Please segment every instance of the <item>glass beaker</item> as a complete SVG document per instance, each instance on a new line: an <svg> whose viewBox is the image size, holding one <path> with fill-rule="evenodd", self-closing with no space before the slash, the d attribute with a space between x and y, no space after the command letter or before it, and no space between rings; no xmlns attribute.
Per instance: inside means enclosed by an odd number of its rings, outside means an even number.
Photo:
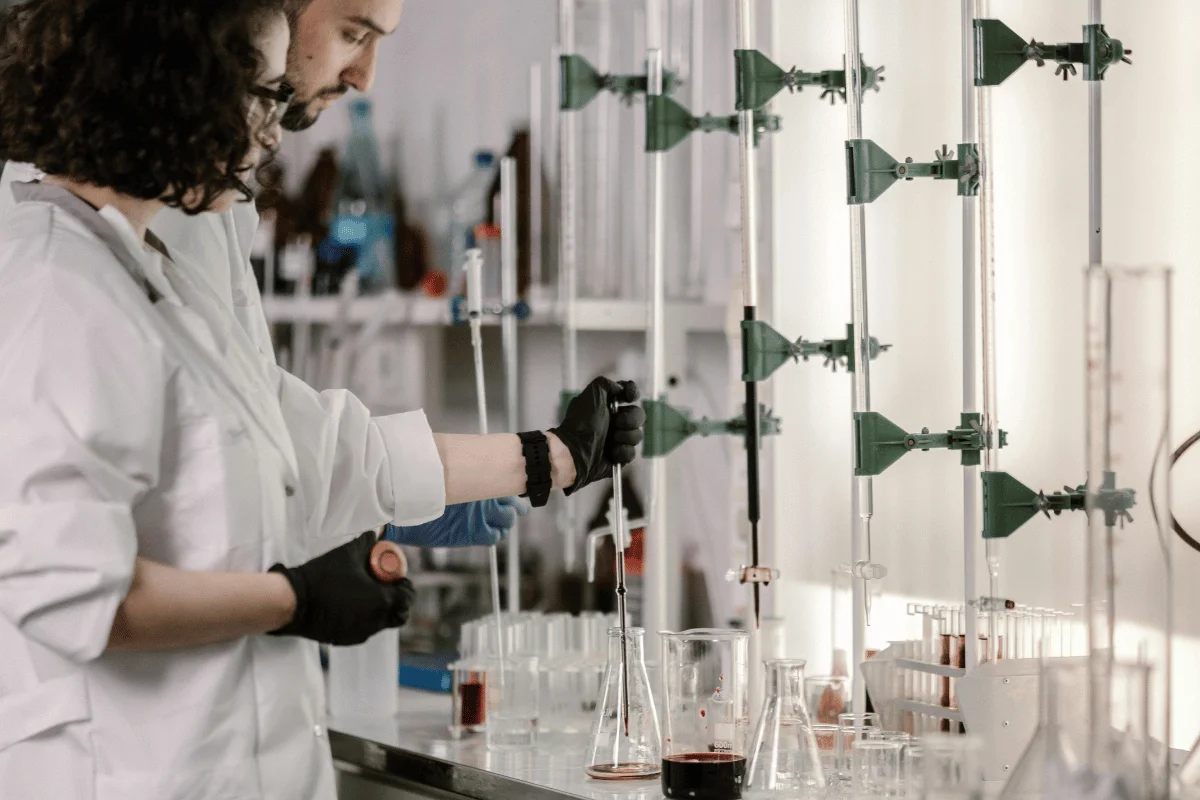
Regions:
<svg viewBox="0 0 1200 800"><path fill-rule="evenodd" d="M615 627L609 630L608 660L601 687L586 766L586 773L593 778L608 780L636 780L657 777L661 771L661 735L656 707L651 692L644 661L644 629L636 627L625 630L623 648L621 628ZM628 704L626 709L626 677L628 681Z"/></svg>
<svg viewBox="0 0 1200 800"><path fill-rule="evenodd" d="M535 745L539 710L539 686L538 657L514 653L504 658L491 657L487 659L486 692L487 728L486 729L488 749L503 750L528 748Z"/></svg>
<svg viewBox="0 0 1200 800"><path fill-rule="evenodd" d="M923 742L924 781L923 800L981 800L983 794L982 741L974 736L941 734L927 736Z"/></svg>
<svg viewBox="0 0 1200 800"><path fill-rule="evenodd" d="M849 781L851 777L851 760L853 744L857 740L867 739L867 731L880 731L880 716L873 712L858 714L847 712L838 715L837 757L836 761L839 779Z"/></svg>
<svg viewBox="0 0 1200 800"><path fill-rule="evenodd" d="M924 798L925 785L924 780L924 766L925 752L923 740L913 738L901 748L901 762L902 796L908 798Z"/></svg>
<svg viewBox="0 0 1200 800"><path fill-rule="evenodd" d="M845 712L849 702L850 679L842 676L822 676L805 679L805 692L809 709L814 723L829 724L837 724L839 715Z"/></svg>
<svg viewBox="0 0 1200 800"><path fill-rule="evenodd" d="M854 800L864 800L868 798L895 798L900 796L901 777L900 766L900 755L901 747L900 743L875 740L856 739L853 744L851 760L851 781Z"/></svg>
<svg viewBox="0 0 1200 800"><path fill-rule="evenodd" d="M662 752L662 789L665 797L695 800L737 800L741 798L745 774L749 720L748 673L748 631L698 629L679 633L662 632L664 695L664 722Z"/></svg>
<svg viewBox="0 0 1200 800"><path fill-rule="evenodd" d="M804 670L806 662L802 660L774 659L765 662L764 702L749 752L750 756L745 785L748 793L823 789L825 781L821 760L804 694Z"/></svg>
<svg viewBox="0 0 1200 800"><path fill-rule="evenodd" d="M1033 736L1000 795L1001 800L1052 800L1058 797L1071 773L1076 769L1083 731L1067 729L1067 720L1078 720L1079 710L1086 708L1087 688L1087 666L1085 662L1074 660L1065 663L1042 662L1039 683L1039 722Z"/></svg>

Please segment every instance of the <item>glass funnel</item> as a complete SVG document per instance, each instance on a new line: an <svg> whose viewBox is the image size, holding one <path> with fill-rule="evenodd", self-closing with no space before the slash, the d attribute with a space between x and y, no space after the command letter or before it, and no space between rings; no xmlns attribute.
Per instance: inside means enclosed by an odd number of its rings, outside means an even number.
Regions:
<svg viewBox="0 0 1200 800"><path fill-rule="evenodd" d="M821 759L805 698L804 683L805 661L779 659L765 661L764 701L749 751L750 757L746 779L746 790L752 797L762 792L795 792L824 788L825 782Z"/></svg>
<svg viewBox="0 0 1200 800"><path fill-rule="evenodd" d="M598 700L586 766L587 774L594 778L608 780L635 780L657 777L661 771L661 736L657 712L650 688L644 657L644 629L636 627L626 629L624 649L621 628L615 627L608 631L608 659ZM623 648L626 654L624 665L621 657Z"/></svg>
<svg viewBox="0 0 1200 800"><path fill-rule="evenodd" d="M679 633L661 632L663 652L664 722L662 753L662 791L667 798L686 798L690 800L736 800L741 799L745 775L749 718L748 674L748 631L698 629Z"/></svg>
<svg viewBox="0 0 1200 800"><path fill-rule="evenodd" d="M1080 747L1085 736L1085 724L1079 724L1079 710L1086 707L1087 667L1085 662L1074 660L1063 663L1043 662L1039 682L1039 722L1033 736L1000 796L1004 800L1056 800L1069 777L1078 766ZM1068 727L1067 720L1072 720L1072 728Z"/></svg>

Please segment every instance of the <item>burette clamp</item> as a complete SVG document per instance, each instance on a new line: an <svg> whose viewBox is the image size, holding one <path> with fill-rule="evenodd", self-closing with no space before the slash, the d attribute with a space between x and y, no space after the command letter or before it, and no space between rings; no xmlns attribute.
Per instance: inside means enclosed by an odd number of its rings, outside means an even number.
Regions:
<svg viewBox="0 0 1200 800"><path fill-rule="evenodd" d="M1086 484L1072 488L1068 486L1061 491L1047 494L1043 491L1035 492L1005 472L983 472L981 476L984 518L983 535L985 539L1006 538L1039 513L1048 518L1070 511L1094 511L1103 514L1105 525L1112 528L1134 520L1130 512L1136 503L1136 492L1132 489L1117 489L1115 472L1105 472L1098 488L1092 493Z"/></svg>
<svg viewBox="0 0 1200 800"><path fill-rule="evenodd" d="M951 180L956 183L958 196L977 196L979 191L981 170L977 145L970 143L959 143L956 153L945 145L934 153L934 160L927 162L916 162L910 157L901 163L870 139L854 139L846 141L847 174L848 185L847 196L849 205L869 204L876 200L897 181L926 177L936 180Z"/></svg>
<svg viewBox="0 0 1200 800"><path fill-rule="evenodd" d="M585 58L576 54L560 55L560 111L578 111L584 109L603 91L617 95L626 106L631 106L636 96L647 94L648 75L605 74L599 71ZM677 73L670 71L663 71L663 94L671 94L682 84Z"/></svg>
<svg viewBox="0 0 1200 800"><path fill-rule="evenodd" d="M665 95L648 95L646 99L646 140L645 153L661 153L669 151L681 143L691 134L697 132L709 133L714 132L739 133L740 120L738 115L716 116L709 114L699 117L694 115L678 102ZM780 117L757 109L754 113L754 142L757 147L764 134L778 132L782 126Z"/></svg>
<svg viewBox="0 0 1200 800"><path fill-rule="evenodd" d="M969 605L982 613L1000 613L1015 610L1017 606L1014 600L1004 598L984 596L974 599L970 601Z"/></svg>
<svg viewBox="0 0 1200 800"><path fill-rule="evenodd" d="M773 580L777 580L781 574L779 570L763 566L749 566L743 565L737 568L732 568L727 571L725 577L728 582L737 582L743 584L752 584L769 585Z"/></svg>
<svg viewBox="0 0 1200 800"><path fill-rule="evenodd" d="M737 110L761 110L785 88L791 93L801 92L804 87L816 87L822 89L821 99L828 98L832 105L839 96L844 102L846 98L846 67L818 72L805 72L794 67L786 72L759 50L734 50L736 71ZM860 71L863 90L881 91L884 67L868 67L864 61L860 61Z"/></svg>
<svg viewBox="0 0 1200 800"><path fill-rule="evenodd" d="M460 325L468 323L473 317L502 317L511 315L522 321L528 320L532 314L532 309L528 301L520 300L509 306L499 302L484 303L478 315L468 309L467 297L457 296L451 300L451 320L453 325Z"/></svg>
<svg viewBox="0 0 1200 800"><path fill-rule="evenodd" d="M975 56L975 71L974 84L979 87L997 86L1030 60L1042 68L1048 62L1056 62L1055 75L1066 81L1070 76L1078 74L1075 65L1082 65L1084 81L1103 80L1109 68L1118 63L1133 63L1128 57L1133 50L1125 49L1121 41L1109 37L1102 24L1084 24L1082 42L1048 44L1030 38L1029 43L998 19L975 19L974 24Z"/></svg>
<svg viewBox="0 0 1200 800"><path fill-rule="evenodd" d="M960 414L960 425L943 433L932 433L926 427L919 433L909 433L877 412L855 412L854 417L855 445L855 476L862 477L879 475L906 454L914 450L927 451L934 449L944 449L960 452L960 463L964 466L978 466L981 462L981 451L992 448L992 436L982 428L982 416L977 413ZM999 430L996 445L1001 448L1007 446L1007 431Z"/></svg>
<svg viewBox="0 0 1200 800"><path fill-rule="evenodd" d="M647 459L665 456L693 436L731 435L745 438L747 431L747 421L744 414L727 420L693 419L690 410L673 406L663 400L643 400L643 407L646 413L642 456ZM759 423L760 436L777 435L781 430L781 420L764 406L760 404Z"/></svg>
<svg viewBox="0 0 1200 800"><path fill-rule="evenodd" d="M741 323L743 336L743 382L760 382L766 380L789 360L808 362L812 358L821 358L824 366L836 373L839 365L851 373L856 370L857 358L853 324L847 325L846 339L829 339L821 341L807 341L801 338L793 342L761 320L745 320ZM869 339L869 357L873 361L882 353L890 349L891 345L881 343L874 336Z"/></svg>

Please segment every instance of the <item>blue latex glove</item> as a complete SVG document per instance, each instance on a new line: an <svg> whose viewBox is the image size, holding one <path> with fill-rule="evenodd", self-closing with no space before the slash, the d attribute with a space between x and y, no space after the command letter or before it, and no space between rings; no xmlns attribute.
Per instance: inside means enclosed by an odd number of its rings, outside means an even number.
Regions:
<svg viewBox="0 0 1200 800"><path fill-rule="evenodd" d="M428 523L407 527L388 525L384 535L386 539L404 545L423 547L447 547L492 546L504 539L515 523L517 517L529 513L531 506L527 500L515 497L502 498L447 506L442 516Z"/></svg>

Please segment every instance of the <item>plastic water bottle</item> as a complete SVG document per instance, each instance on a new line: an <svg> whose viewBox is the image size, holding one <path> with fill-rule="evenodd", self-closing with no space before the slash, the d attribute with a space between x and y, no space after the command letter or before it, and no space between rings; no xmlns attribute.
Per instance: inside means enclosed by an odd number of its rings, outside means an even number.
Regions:
<svg viewBox="0 0 1200 800"><path fill-rule="evenodd" d="M487 220L492 186L496 178L496 158L494 152L481 150L474 154L472 172L455 191L451 199L451 220L449 262L451 269L457 269L464 263L466 250L475 245L471 239L476 226ZM498 271L498 264L492 266Z"/></svg>
<svg viewBox="0 0 1200 800"><path fill-rule="evenodd" d="M335 216L330 229L330 237L336 244L357 249L356 267L362 287L367 291L395 286L394 223L388 187L382 170L379 143L373 128L372 107L369 100L357 99L350 103L351 132L341 164Z"/></svg>

